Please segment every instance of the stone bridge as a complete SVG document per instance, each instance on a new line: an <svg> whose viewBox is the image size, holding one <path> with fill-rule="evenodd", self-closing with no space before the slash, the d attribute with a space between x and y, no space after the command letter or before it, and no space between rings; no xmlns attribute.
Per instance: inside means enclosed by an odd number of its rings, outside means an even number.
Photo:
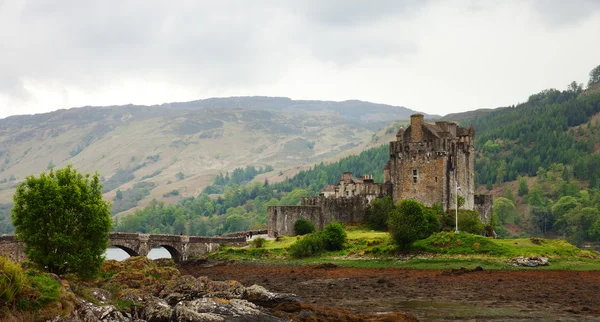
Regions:
<svg viewBox="0 0 600 322"><path fill-rule="evenodd" d="M150 251L155 247L163 247L168 250L175 262L183 261L196 256L200 256L205 253L217 250L220 245L232 245L237 246L246 244L246 238L241 236L227 237L187 236L179 235L125 233L115 232L110 234L109 239L109 245L122 249L131 256L147 256ZM26 256L24 252L24 243L17 240L15 235L0 236L0 256L4 256L14 261L19 262L25 260Z"/></svg>

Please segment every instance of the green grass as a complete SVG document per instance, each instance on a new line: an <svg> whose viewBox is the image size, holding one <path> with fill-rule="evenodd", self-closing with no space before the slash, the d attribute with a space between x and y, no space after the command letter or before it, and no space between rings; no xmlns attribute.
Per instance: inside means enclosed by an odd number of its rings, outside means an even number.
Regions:
<svg viewBox="0 0 600 322"><path fill-rule="evenodd" d="M347 230L348 241L342 250L323 253L317 256L303 259L292 259L287 251L294 242L304 237L288 236L280 237L280 241L268 240L264 248L258 249L243 247L222 247L217 253L207 254L210 258L232 260L242 263L262 263L278 265L316 265L324 263L331 263L344 267L367 268L390 268L430 269L473 268L480 266L486 269L519 270L541 269L546 270L600 270L600 258L597 252L579 249L563 240L552 240L536 238L506 239L494 239L472 234L445 232L433 235L426 239L415 242L410 252L402 253L397 251L388 233L353 227ZM544 256L550 259L550 266L534 268L512 266L511 258L520 256Z"/></svg>

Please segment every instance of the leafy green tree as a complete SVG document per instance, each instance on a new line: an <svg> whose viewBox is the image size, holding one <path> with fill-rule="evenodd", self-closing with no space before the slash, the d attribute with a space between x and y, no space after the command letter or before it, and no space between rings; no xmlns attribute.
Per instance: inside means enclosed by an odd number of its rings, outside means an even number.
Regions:
<svg viewBox="0 0 600 322"><path fill-rule="evenodd" d="M552 207L552 212L554 216L555 220L554 226L559 229L563 228L565 225L565 220L564 215L569 211L580 206L579 201L575 197L569 196L564 196L557 201Z"/></svg>
<svg viewBox="0 0 600 322"><path fill-rule="evenodd" d="M367 224L371 229L378 230L385 230L387 227L387 222L389 214L395 207L391 197L387 195L386 197L373 200L371 206L368 210L367 219L366 217Z"/></svg>
<svg viewBox="0 0 600 322"><path fill-rule="evenodd" d="M427 228L427 222L425 218L423 206L415 200L403 200L398 207L391 212L389 216L388 223L390 234L392 238L400 249L406 249L415 241L424 238Z"/></svg>
<svg viewBox="0 0 600 322"><path fill-rule="evenodd" d="M590 77L588 82L588 86L590 86L592 85L600 82L600 65L598 65L598 66L591 70L589 74Z"/></svg>
<svg viewBox="0 0 600 322"><path fill-rule="evenodd" d="M316 229L315 224L313 223L309 220L304 218L300 218L295 222L294 226L294 230L297 235L305 235L314 232Z"/></svg>
<svg viewBox="0 0 600 322"><path fill-rule="evenodd" d="M342 224L338 222L331 222L325 226L322 232L319 233L323 241L325 249L331 251L338 250L342 249L347 240L347 235L343 228Z"/></svg>
<svg viewBox="0 0 600 322"><path fill-rule="evenodd" d="M526 178L524 177L520 177L518 181L518 195L520 196L524 196L528 194L529 190L529 189Z"/></svg>
<svg viewBox="0 0 600 322"><path fill-rule="evenodd" d="M480 219L479 214L476 210L458 210L458 225L459 231L474 234L480 234L484 231L484 226Z"/></svg>
<svg viewBox="0 0 600 322"><path fill-rule="evenodd" d="M505 188L503 195L504 198L508 199L514 203L515 201L515 197L513 191L511 187L507 185Z"/></svg>
<svg viewBox="0 0 600 322"><path fill-rule="evenodd" d="M590 207L586 207L581 209L574 209L568 212L564 215L565 219L565 226L564 231L567 236L567 240L571 243L578 246L582 246L584 241L593 239L595 233L592 226L600 219L600 210Z"/></svg>
<svg viewBox="0 0 600 322"><path fill-rule="evenodd" d="M512 201L503 197L499 197L501 198L496 198L493 202L493 211L497 216L497 217L501 222L503 224L509 223L513 223L516 209Z"/></svg>
<svg viewBox="0 0 600 322"><path fill-rule="evenodd" d="M439 232L441 228L440 217L443 213L443 207L440 212L439 210L433 207L429 208L430 207L425 207L423 211L424 211L425 220L426 220L425 237L427 237L434 233Z"/></svg>
<svg viewBox="0 0 600 322"><path fill-rule="evenodd" d="M39 177L29 176L18 187L13 199L14 205L11 215L17 237L25 243L25 252L30 260L56 274L75 273L83 277L90 277L96 275L104 260L104 253L108 245L108 234L112 225L110 214L110 203L102 199L102 188L98 173L82 175L70 166L47 173L43 172Z"/></svg>
<svg viewBox="0 0 600 322"><path fill-rule="evenodd" d="M115 201L122 200L123 198L123 194L121 190L119 189L117 189L115 199Z"/></svg>

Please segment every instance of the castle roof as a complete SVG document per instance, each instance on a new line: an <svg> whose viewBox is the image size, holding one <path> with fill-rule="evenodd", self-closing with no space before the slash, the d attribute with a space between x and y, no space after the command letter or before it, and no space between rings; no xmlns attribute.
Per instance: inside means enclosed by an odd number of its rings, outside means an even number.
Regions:
<svg viewBox="0 0 600 322"><path fill-rule="evenodd" d="M443 131L441 128L433 124L428 123L424 123L423 126L425 128L431 133L438 138L440 138Z"/></svg>
<svg viewBox="0 0 600 322"><path fill-rule="evenodd" d="M471 126L470 126L466 128L462 127L458 127L457 130L457 136L474 136L474 128Z"/></svg>
<svg viewBox="0 0 600 322"><path fill-rule="evenodd" d="M337 185L329 184L330 185L326 185L321 191L322 192L335 192Z"/></svg>

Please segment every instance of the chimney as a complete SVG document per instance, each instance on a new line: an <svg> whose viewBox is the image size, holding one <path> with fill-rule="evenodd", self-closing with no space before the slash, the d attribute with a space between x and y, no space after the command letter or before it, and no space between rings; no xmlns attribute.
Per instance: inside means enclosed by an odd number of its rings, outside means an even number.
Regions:
<svg viewBox="0 0 600 322"><path fill-rule="evenodd" d="M351 182L352 176L352 172L344 172L342 176L342 182L343 180L345 184L349 184Z"/></svg>
<svg viewBox="0 0 600 322"><path fill-rule="evenodd" d="M414 142L421 142L423 139L423 128L422 130L423 122L423 117L425 117L421 114L415 114L411 115L411 141Z"/></svg>

